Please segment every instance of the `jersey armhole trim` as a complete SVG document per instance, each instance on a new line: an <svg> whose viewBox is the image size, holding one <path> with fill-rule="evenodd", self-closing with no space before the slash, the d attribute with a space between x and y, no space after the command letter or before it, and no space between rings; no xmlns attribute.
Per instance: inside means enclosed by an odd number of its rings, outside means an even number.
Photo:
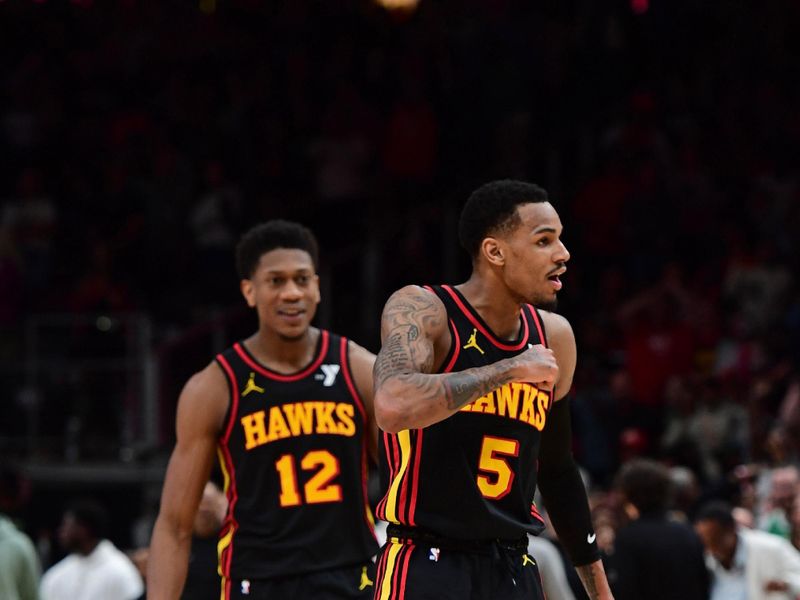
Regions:
<svg viewBox="0 0 800 600"><path fill-rule="evenodd" d="M350 365L349 356L349 340L344 337L340 337L340 360L342 365L342 369L347 387L362 416L362 419L366 427L367 421L367 415L363 401L355 385Z"/></svg>
<svg viewBox="0 0 800 600"><path fill-rule="evenodd" d="M531 314L543 345L547 348L549 347L547 340L544 322L538 310L532 305L528 304L527 307ZM549 414L556 401L556 388L555 384L549 392L551 400L548 405L547 414Z"/></svg>
<svg viewBox="0 0 800 600"><path fill-rule="evenodd" d="M446 366L438 372L445 373L450 373L457 360L461 349L460 338L458 331L452 318L450 318L449 323L451 347L449 354L445 359Z"/></svg>
<svg viewBox="0 0 800 600"><path fill-rule="evenodd" d="M538 332L542 344L547 348L549 345L547 340L545 328L543 320L537 309L533 306L529 304L526 305L530 312L535 325Z"/></svg>
<svg viewBox="0 0 800 600"><path fill-rule="evenodd" d="M233 371L228 361L223 355L219 354L216 359L226 376L230 393L229 412L223 433L218 440L217 455L224 479L224 491L228 501L228 508L225 520L221 529L225 531L217 543L218 571L224 582L230 575L230 568L234 547L234 539L238 526L235 510L238 499L238 493L235 468L229 449L228 444L238 410L239 394L237 382Z"/></svg>
<svg viewBox="0 0 800 600"><path fill-rule="evenodd" d="M449 328L450 332L450 347L441 364L433 373L445 373L450 372L460 352L460 338L454 322L452 318L448 317ZM434 287L429 285L426 285L422 288L430 292L442 302L445 308L445 312L447 315L447 305L444 299Z"/></svg>
<svg viewBox="0 0 800 600"><path fill-rule="evenodd" d="M221 444L227 444L233 428L235 417L238 411L239 397L239 391L235 375L231 366L226 358L221 353L215 358L218 364L226 375L225 379L229 390L229 402L224 422L223 432L219 439Z"/></svg>

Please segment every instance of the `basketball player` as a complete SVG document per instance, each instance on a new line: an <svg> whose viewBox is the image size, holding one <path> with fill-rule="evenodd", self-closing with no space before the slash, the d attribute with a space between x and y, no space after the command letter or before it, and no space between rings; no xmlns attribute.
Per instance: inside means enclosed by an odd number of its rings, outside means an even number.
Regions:
<svg viewBox="0 0 800 600"><path fill-rule="evenodd" d="M310 598L372 598L374 575L372 556L378 551L366 497L367 444L374 448L377 442L372 411L372 354L347 339L311 326L320 298L317 271L317 243L311 231L296 223L277 220L256 226L244 235L236 248L242 293L249 306L256 309L260 326L252 336L228 349L186 383L178 402L177 441L167 471L159 514L152 537L147 582L148 600L178 599L184 583L194 515L215 456L220 460L229 507L218 544L223 599Z"/></svg>
<svg viewBox="0 0 800 600"><path fill-rule="evenodd" d="M384 496L376 508L379 517L388 521L387 541L379 557L375 599L543 599L536 562L526 553L526 533L539 534L545 525L533 500L537 481L559 539L568 550L590 599L612 599L597 547L585 490L571 454L571 425L567 400L576 362L575 338L567 319L541 308L553 309L570 254L561 240L562 224L545 191L533 184L506 180L489 183L474 191L461 213L459 228L461 244L472 256L473 270L469 280L459 286L405 287L390 296L382 315L382 346L375 365L375 418L383 432L379 452Z"/></svg>

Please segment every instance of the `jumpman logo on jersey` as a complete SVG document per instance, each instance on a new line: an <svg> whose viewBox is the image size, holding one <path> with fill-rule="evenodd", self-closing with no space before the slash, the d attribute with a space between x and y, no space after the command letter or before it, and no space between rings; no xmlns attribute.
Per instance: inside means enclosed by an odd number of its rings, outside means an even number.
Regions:
<svg viewBox="0 0 800 600"><path fill-rule="evenodd" d="M522 561L522 565L523 567L528 564L536 565L534 564L536 564L534 560L528 555L527 554L523 554Z"/></svg>
<svg viewBox="0 0 800 600"><path fill-rule="evenodd" d="M367 587L373 587L374 583L369 577L367 573L367 568L365 565L362 569L360 582L359 587L359 591L363 590Z"/></svg>
<svg viewBox="0 0 800 600"><path fill-rule="evenodd" d="M242 398L251 392L255 392L264 393L264 388L261 387L255 384L254 378L256 373L251 372L248 380L244 390L242 394Z"/></svg>
<svg viewBox="0 0 800 600"><path fill-rule="evenodd" d="M482 355L484 352L479 346L476 339L477 335L477 329L473 329L473 333L471 335L468 339L467 343L463 347L463 349L476 348Z"/></svg>

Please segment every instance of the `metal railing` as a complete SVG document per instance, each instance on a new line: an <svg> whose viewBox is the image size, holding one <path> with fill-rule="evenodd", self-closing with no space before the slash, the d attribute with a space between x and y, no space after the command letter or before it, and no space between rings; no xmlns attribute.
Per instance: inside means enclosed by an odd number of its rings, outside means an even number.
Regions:
<svg viewBox="0 0 800 600"><path fill-rule="evenodd" d="M29 460L57 461L73 464L83 460L131 461L141 449L153 446L157 440L157 368L152 351L153 326L149 317L141 313L109 314L74 314L53 313L31 315L26 321L18 360L1 370L6 398L0 411L4 422L0 430L0 446L7 455L17 455Z"/></svg>

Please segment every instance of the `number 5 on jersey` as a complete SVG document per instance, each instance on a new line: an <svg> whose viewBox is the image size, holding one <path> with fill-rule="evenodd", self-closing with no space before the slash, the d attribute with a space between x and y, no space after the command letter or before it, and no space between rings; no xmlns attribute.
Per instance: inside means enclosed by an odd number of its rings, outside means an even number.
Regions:
<svg viewBox="0 0 800 600"><path fill-rule="evenodd" d="M340 467L338 459L327 450L316 450L307 452L300 462L300 466L303 471L311 471L320 468L308 481L304 487L304 500L306 504L313 504L342 501L342 486L331 482L340 474ZM280 478L280 493L279 500L282 507L300 506L303 502L299 491L295 456L286 453L276 461L275 466Z"/></svg>
<svg viewBox="0 0 800 600"><path fill-rule="evenodd" d="M477 484L484 497L498 501L510 492L515 475L506 457L517 457L519 453L519 440L488 436L483 437L478 468L481 473L477 477Z"/></svg>

